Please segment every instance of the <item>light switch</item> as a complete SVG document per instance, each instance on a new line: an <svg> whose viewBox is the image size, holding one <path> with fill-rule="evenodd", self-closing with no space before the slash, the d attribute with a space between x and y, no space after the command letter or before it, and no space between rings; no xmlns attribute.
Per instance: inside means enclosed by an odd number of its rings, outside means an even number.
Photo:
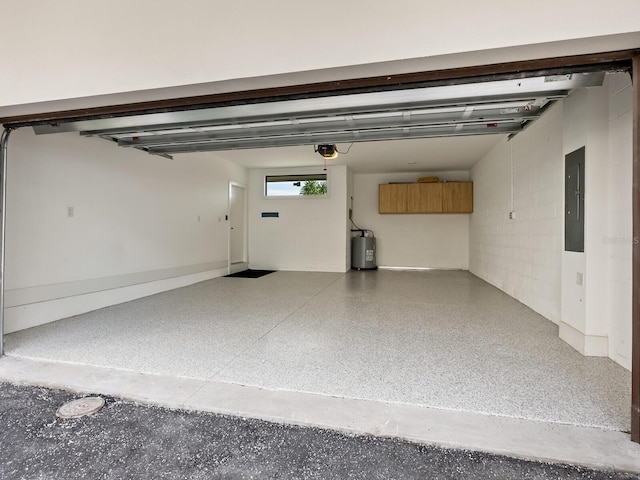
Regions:
<svg viewBox="0 0 640 480"><path fill-rule="evenodd" d="M72 206L68 207L67 208L67 216L70 217L74 217L74 207Z"/></svg>
<svg viewBox="0 0 640 480"><path fill-rule="evenodd" d="M577 272L576 275L576 281L577 285L582 286L583 284L583 273L579 272Z"/></svg>

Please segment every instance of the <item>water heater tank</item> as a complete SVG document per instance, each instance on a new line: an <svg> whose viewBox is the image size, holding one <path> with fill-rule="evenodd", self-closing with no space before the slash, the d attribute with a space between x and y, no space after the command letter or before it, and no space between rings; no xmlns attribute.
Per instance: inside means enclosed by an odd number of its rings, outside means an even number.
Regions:
<svg viewBox="0 0 640 480"><path fill-rule="evenodd" d="M351 250L352 268L357 270L368 269L373 269L377 268L376 261L376 244L375 237L359 236L354 236L352 239Z"/></svg>

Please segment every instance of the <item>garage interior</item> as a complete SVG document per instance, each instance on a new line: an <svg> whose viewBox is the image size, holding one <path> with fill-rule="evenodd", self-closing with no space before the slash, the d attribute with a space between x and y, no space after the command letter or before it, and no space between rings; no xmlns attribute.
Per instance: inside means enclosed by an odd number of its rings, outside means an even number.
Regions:
<svg viewBox="0 0 640 480"><path fill-rule="evenodd" d="M121 102L95 97L88 108L68 95L38 111L38 103L0 109L5 167L2 294L4 366L17 358L61 365L91 365L112 370L257 387L267 391L298 392L527 420L591 427L638 438L637 319L638 298L631 264L637 259L634 188L638 104L631 78L633 50L622 51L621 36L610 50L591 46L582 50L614 52L518 62L519 49L505 62L478 54L471 67L415 68L420 62L372 67L377 76L329 73L269 77L275 88L250 89L251 82L225 84L226 92L192 97L158 90L161 101L132 87ZM420 177L473 184L473 213L379 213L379 185L414 184ZM584 251L565 250L565 157L585 147ZM266 198L265 177L327 174L328 194L317 198ZM353 225L376 233L378 271L350 271ZM225 274L246 268L277 271L259 279L226 278ZM315 150L319 144L336 144L338 157L324 160ZM321 82L334 74L343 79Z"/></svg>
<svg viewBox="0 0 640 480"><path fill-rule="evenodd" d="M21 194L9 192L7 241L6 354L15 357L107 367L153 374L228 382L276 390L295 391L629 431L631 394L630 351L618 347L631 327L629 314L617 325L594 325L577 332L566 309L572 300L582 302L553 265L569 263L562 251L562 156L576 139L597 148L630 149L630 78L623 65L613 64L586 68L417 84L325 95L226 104L204 108L37 123L15 131L7 176L21 183ZM82 270L98 248L121 249L126 245L106 245L91 228L90 208L116 223L115 210L120 209L123 226L145 234L145 249L170 249L164 239L186 234L197 251L201 228L219 227L227 223L227 196L232 184L246 189L243 246L228 258L193 265L183 272L184 285L226 273L238 265L279 271L262 279L219 278L98 310L104 290L143 285L177 275L174 271L88 281L42 279L44 287L17 288L11 272L24 274L27 263L43 274L61 275L66 264ZM378 184L412 182L428 174L450 182L474 181L474 214L378 214ZM36 170L64 191L75 188L65 175L97 153L95 182L64 198L67 226L55 226L52 232L28 235L28 228L42 229L37 218L12 222L12 206L41 201L44 195L28 189ZM264 176L302 174L328 172L328 198L265 198ZM219 210L183 204L180 183L190 190L204 163L222 162L227 176L217 188ZM356 223L377 232L380 271L350 271L349 241ZM136 189L136 199L159 213L155 220L127 217L122 193L127 187ZM513 277L511 285L498 283L487 266L498 256ZM141 184L141 174L162 176L164 204L153 205L157 183ZM336 143L345 154L326 160L313 151L322 143ZM630 179L626 177L625 197L616 198L611 208L629 211ZM610 247L622 247L629 223L619 222ZM43 242L66 252L34 262L25 255L48 254ZM596 329L608 329L609 348L598 350ZM97 187L115 209L109 212L95 201ZM491 198L498 181L511 199ZM69 298L88 298L84 306L65 306ZM49 160L73 154L67 167ZM199 178L198 190L211 189L209 179ZM278 219L259 216L264 211L278 210ZM500 237L501 233L516 239L513 247ZM599 139L603 123L611 138ZM30 237L37 245L19 247ZM146 221L145 230L131 225ZM36 160L33 149L44 154Z"/></svg>

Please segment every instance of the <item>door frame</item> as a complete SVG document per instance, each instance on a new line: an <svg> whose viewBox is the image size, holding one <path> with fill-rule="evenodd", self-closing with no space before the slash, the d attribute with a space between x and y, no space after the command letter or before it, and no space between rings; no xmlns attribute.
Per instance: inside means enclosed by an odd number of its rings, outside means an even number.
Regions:
<svg viewBox="0 0 640 480"><path fill-rule="evenodd" d="M631 72L633 93L632 110L633 114L632 143L633 171L632 176L633 187L632 208L633 225L632 284L632 366L632 393L631 416L631 440L640 444L640 245L637 241L640 237L640 52L632 57L632 68Z"/></svg>
<svg viewBox="0 0 640 480"><path fill-rule="evenodd" d="M228 257L228 274L236 273L237 271L241 271L248 268L248 193L246 184L241 183L234 181L229 181L228 192L227 225L228 249L227 255ZM233 187L242 189L244 198L243 207L243 248L241 265L232 266L231 255L231 207L232 191Z"/></svg>
<svg viewBox="0 0 640 480"><path fill-rule="evenodd" d="M219 105L225 102L235 102L298 95L308 95L364 89L387 89L424 83L442 85L458 83L466 80L520 78L528 74L569 73L575 69L602 68L606 66L611 69L630 69L633 81L633 234L635 239L640 237L640 49L632 49L568 56L552 57L491 64L483 64L439 70L432 70L359 78L348 78L343 80L282 86L253 90L234 91L207 95L113 105L73 110L35 113L4 118L0 118L0 122L5 128L0 156L0 168L6 168L8 131L16 128L80 118L86 119L119 114L146 113L176 109ZM640 243L633 243L632 315L632 375L631 440L640 443ZM0 297L5 289L4 268L0 265ZM4 230L1 237L0 257L4 256ZM4 311L0 308L0 329L4 322ZM6 210L6 198L2 198L2 215ZM2 355L2 341L0 337L0 355ZM245 223L245 238L248 229ZM247 218L245 204L245 222Z"/></svg>

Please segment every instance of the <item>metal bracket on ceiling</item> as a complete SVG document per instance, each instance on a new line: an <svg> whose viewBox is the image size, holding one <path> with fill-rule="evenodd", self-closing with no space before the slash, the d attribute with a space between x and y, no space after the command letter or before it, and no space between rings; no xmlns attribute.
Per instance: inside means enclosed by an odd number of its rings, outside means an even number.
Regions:
<svg viewBox="0 0 640 480"><path fill-rule="evenodd" d="M513 138L526 129L534 122L529 119L524 119L521 124L520 130L509 134L506 141L511 141ZM553 99L544 105L540 107L540 116L550 107L557 102L557 99Z"/></svg>
<svg viewBox="0 0 640 480"><path fill-rule="evenodd" d="M84 132L80 132L80 136L93 137L97 137L112 143L118 143L118 139L107 135L99 134L87 135L83 135ZM171 155L159 153L149 152L147 148L143 148L142 146L132 146L136 149L152 155L160 156L171 160L175 159Z"/></svg>
<svg viewBox="0 0 640 480"><path fill-rule="evenodd" d="M150 152L147 150L140 149L147 152L148 154L165 158L170 160L174 160L174 158L172 155L164 153L158 153Z"/></svg>

